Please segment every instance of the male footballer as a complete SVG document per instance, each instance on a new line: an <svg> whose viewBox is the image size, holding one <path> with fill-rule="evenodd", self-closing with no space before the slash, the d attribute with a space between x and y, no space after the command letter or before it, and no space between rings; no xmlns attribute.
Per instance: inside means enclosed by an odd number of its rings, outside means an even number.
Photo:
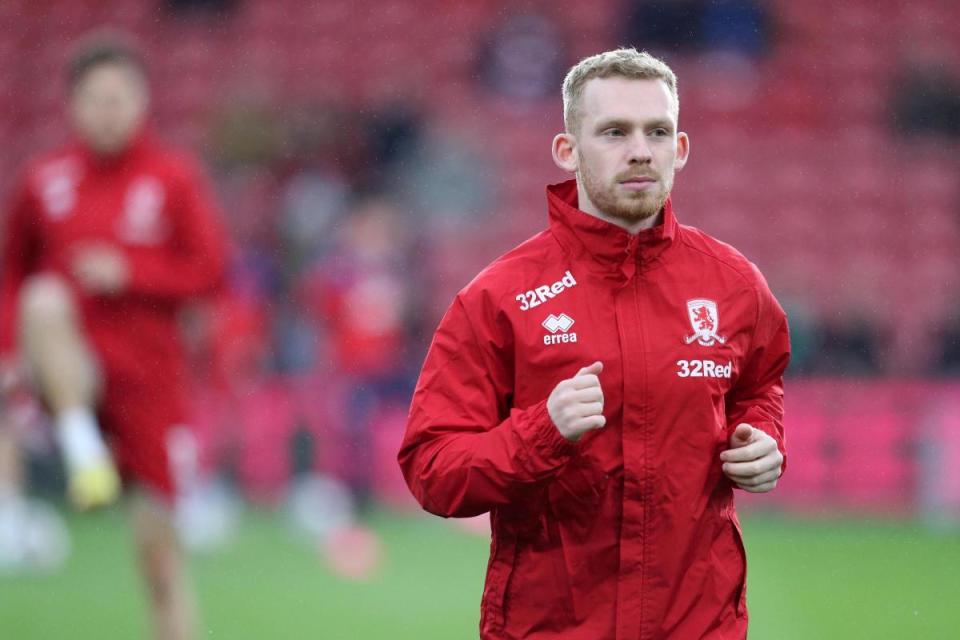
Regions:
<svg viewBox="0 0 960 640"><path fill-rule="evenodd" d="M172 504L178 491L167 448L170 431L184 422L186 385L184 357L178 330L178 311L186 301L213 292L224 279L226 246L218 215L194 161L160 143L146 124L149 93L144 66L136 52L119 39L104 37L88 41L76 54L69 68L70 114L76 141L40 157L27 168L8 209L0 287L0 344L5 372L24 372L51 413L65 461L70 499L80 510L105 505L117 498L122 479L129 488L132 522L142 573L148 588L155 637L161 640L195 638L194 604L172 518Z"/></svg>
<svg viewBox="0 0 960 640"><path fill-rule="evenodd" d="M570 70L563 84L564 132L553 138L553 161L576 179L547 187L548 228L493 262L457 295L435 334L415 392L399 460L410 489L426 510L449 518L491 513L492 544L481 607L480 636L485 639L742 639L747 636L746 557L734 504L734 488L756 493L773 490L784 468L782 377L790 356L786 317L757 268L733 248L677 221L670 197L674 176L689 160L690 138L678 129L677 77L663 61L630 48L585 58Z"/></svg>

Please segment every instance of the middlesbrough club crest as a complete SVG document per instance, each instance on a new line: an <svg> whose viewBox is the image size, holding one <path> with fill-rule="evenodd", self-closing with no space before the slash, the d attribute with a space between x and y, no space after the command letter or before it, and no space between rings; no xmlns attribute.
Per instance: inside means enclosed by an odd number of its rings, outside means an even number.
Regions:
<svg viewBox="0 0 960 640"><path fill-rule="evenodd" d="M695 341L704 346L712 346L717 343L724 344L727 338L718 335L719 317L716 302L706 299L694 299L687 302L688 314L694 333L684 338L685 344L690 344Z"/></svg>

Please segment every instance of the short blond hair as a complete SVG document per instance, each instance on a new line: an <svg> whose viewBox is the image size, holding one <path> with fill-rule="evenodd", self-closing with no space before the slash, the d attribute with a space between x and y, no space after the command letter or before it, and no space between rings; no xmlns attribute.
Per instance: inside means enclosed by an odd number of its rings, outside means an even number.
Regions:
<svg viewBox="0 0 960 640"><path fill-rule="evenodd" d="M645 51L639 51L634 48L620 48L591 56L583 59L570 69L564 80L562 89L564 122L567 132L573 133L581 121L580 104L585 85L590 79L616 76L630 79L661 80L666 84L673 98L675 115L679 113L679 100L676 75L664 61L651 55Z"/></svg>

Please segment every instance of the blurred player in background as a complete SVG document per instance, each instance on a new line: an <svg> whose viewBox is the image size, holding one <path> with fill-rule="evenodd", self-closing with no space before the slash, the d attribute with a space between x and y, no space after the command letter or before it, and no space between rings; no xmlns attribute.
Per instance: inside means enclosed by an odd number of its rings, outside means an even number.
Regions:
<svg viewBox="0 0 960 640"><path fill-rule="evenodd" d="M785 314L755 267L733 248L676 221L670 197L674 176L688 161L689 139L678 127L679 101L675 73L661 60L629 48L585 58L568 73L563 86L565 131L553 139L553 161L577 179L548 187L549 228L494 262L457 295L435 334L415 392L399 460L409 486L426 510L444 516L467 517L491 511L493 537L479 624L482 638L600 638L715 639L746 638L746 559L734 506L733 487L761 493L774 489L784 462L782 377L790 356Z"/></svg>
<svg viewBox="0 0 960 640"><path fill-rule="evenodd" d="M224 278L226 243L212 199L195 162L159 143L147 125L149 94L144 64L136 51L123 38L101 35L87 41L78 51L69 66L69 112L77 140L29 165L6 212L0 300L0 332L4 376L31 383L53 418L66 469L69 498L79 510L107 505L117 499L121 480L129 490L130 511L141 568L149 593L155 636L164 640L195 637L195 608L171 511L177 488L168 453L168 436L185 421L185 366L178 328L178 312L186 301L214 292Z"/></svg>

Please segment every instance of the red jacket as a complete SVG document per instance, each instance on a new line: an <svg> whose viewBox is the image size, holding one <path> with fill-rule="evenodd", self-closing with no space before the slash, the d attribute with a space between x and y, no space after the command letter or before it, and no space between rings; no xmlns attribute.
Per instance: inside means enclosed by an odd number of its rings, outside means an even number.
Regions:
<svg viewBox="0 0 960 640"><path fill-rule="evenodd" d="M0 271L0 354L6 355L14 348L16 307L20 288L26 276L43 271L57 273L73 284L70 264L75 251L83 244L106 244L123 251L130 269L130 282L119 295L91 295L74 286L86 337L91 343L104 376L104 387L97 406L101 425L107 433L121 473L169 497L176 491L167 458L166 433L171 426L183 423L187 416L185 366L178 321L179 308L190 298L213 291L225 279L226 239L208 190L195 163L160 144L150 134L143 134L121 155L107 159L98 157L79 145L72 145L39 159L29 167L16 190L6 220Z"/></svg>
<svg viewBox="0 0 960 640"><path fill-rule="evenodd" d="M634 235L576 209L576 184L572 181L548 188L550 227L494 262L460 292L438 327L417 385L399 460L412 492L427 511L444 516L469 516L491 511L493 537L479 624L482 638L651 639L745 638L745 555L730 482L723 476L719 458L735 425L744 421L772 435L783 453L782 376L790 356L786 318L757 269L734 249L691 227L678 225L668 200L660 226ZM571 443L562 438L547 413L546 400L555 385L596 360L601 360L606 427Z"/></svg>
<svg viewBox="0 0 960 640"><path fill-rule="evenodd" d="M77 291L86 329L107 372L149 380L172 375L182 359L177 318L178 307L188 298L211 291L223 281L226 251L225 236L203 179L194 163L161 145L150 134L143 134L121 156L105 159L97 157L77 143L49 154L31 165L15 191L5 227L0 275L0 353L14 349L16 295L25 276L40 271L56 271L72 282L69 260L80 243L103 242L123 250L132 271L127 290L117 296L90 296Z"/></svg>

